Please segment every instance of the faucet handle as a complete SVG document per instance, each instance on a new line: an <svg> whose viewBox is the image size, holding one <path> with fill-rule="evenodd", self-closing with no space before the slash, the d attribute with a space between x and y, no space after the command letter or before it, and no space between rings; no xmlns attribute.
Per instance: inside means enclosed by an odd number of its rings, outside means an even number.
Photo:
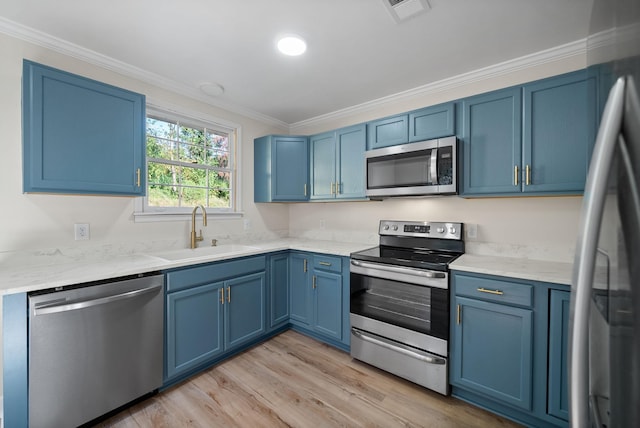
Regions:
<svg viewBox="0 0 640 428"><path fill-rule="evenodd" d="M203 241L203 239L202 230L200 229L199 231L199 235L194 238L198 241Z"/></svg>

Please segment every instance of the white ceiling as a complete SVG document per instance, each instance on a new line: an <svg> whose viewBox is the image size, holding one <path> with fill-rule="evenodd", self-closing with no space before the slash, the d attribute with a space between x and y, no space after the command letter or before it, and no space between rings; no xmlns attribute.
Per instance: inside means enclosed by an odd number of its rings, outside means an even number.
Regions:
<svg viewBox="0 0 640 428"><path fill-rule="evenodd" d="M212 104L246 110L289 125L405 91L468 72L582 39L587 37L592 0L429 0L431 10L397 25L381 0L63 0L3 0L0 4L1 29L14 25L38 31L102 55L118 64L148 72L175 87L196 91L202 82L217 82L225 88L224 95L208 99ZM300 57L286 57L275 50L275 39L282 33L295 33L305 37L308 46L307 53Z"/></svg>

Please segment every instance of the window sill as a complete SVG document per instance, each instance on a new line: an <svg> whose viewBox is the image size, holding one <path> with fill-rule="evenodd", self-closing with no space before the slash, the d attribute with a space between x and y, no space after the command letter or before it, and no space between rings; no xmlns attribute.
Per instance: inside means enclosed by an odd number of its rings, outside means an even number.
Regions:
<svg viewBox="0 0 640 428"><path fill-rule="evenodd" d="M180 213L170 212L160 213L154 212L152 213L138 212L133 213L135 223L157 222L174 221L191 221L191 213ZM244 213L242 212L207 212L207 217L209 220L226 219L235 219L243 217ZM201 212L198 210L197 216L201 217Z"/></svg>

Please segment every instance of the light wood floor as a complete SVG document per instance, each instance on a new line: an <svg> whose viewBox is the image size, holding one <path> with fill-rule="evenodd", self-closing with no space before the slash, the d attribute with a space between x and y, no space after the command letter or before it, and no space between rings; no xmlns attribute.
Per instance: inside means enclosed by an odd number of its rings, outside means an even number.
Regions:
<svg viewBox="0 0 640 428"><path fill-rule="evenodd" d="M288 331L118 414L103 423L99 427L309 427L317 428L332 427L514 427L518 425L456 399L442 396L353 359L348 354L292 331Z"/></svg>

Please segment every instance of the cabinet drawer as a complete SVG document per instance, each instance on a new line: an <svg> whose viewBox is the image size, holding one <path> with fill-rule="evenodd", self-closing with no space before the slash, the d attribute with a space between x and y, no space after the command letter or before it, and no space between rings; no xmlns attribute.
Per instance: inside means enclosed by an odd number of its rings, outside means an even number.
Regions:
<svg viewBox="0 0 640 428"><path fill-rule="evenodd" d="M526 283L505 280L489 277L480 277L454 274L455 288L455 294L458 296L465 296L500 303L510 304L531 307L533 300L533 285Z"/></svg>
<svg viewBox="0 0 640 428"><path fill-rule="evenodd" d="M318 269L328 271L340 273L342 271L342 267L341 258L335 256L315 255L313 263L314 263L314 269Z"/></svg>
<svg viewBox="0 0 640 428"><path fill-rule="evenodd" d="M226 262L214 263L197 267L171 272L167 274L166 285L167 292L170 292L195 286L222 280L228 278L235 277L259 271L265 270L266 266L266 256L257 256L259 257L244 258Z"/></svg>

